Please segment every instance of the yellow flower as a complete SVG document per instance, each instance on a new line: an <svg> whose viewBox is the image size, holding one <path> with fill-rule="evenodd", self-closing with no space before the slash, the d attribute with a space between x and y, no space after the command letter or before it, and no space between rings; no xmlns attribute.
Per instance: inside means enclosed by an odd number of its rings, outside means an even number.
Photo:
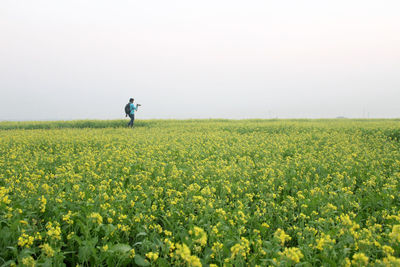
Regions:
<svg viewBox="0 0 400 267"><path fill-rule="evenodd" d="M145 254L147 258L148 258L152 261L156 261L157 260L159 255L157 254L159 253L150 252Z"/></svg>
<svg viewBox="0 0 400 267"><path fill-rule="evenodd" d="M175 250L176 255L180 256L183 260L188 261L189 257L190 259L191 252L189 248L188 248L186 244L176 244L176 252Z"/></svg>
<svg viewBox="0 0 400 267"><path fill-rule="evenodd" d="M231 259L233 259L238 255L242 256L244 259L249 254L250 250L250 244L248 240L246 238L242 237L241 240L241 242L232 246L230 250L231 252Z"/></svg>
<svg viewBox="0 0 400 267"><path fill-rule="evenodd" d="M75 233L76 232L70 232L67 236L67 240L70 240Z"/></svg>
<svg viewBox="0 0 400 267"><path fill-rule="evenodd" d="M129 252L129 256L130 258L134 258L135 256L135 250L133 249L132 248Z"/></svg>
<svg viewBox="0 0 400 267"><path fill-rule="evenodd" d="M32 236L26 235L28 234L23 233L18 239L18 244L19 246L24 247L24 246L28 248L31 247L34 241L34 237Z"/></svg>
<svg viewBox="0 0 400 267"><path fill-rule="evenodd" d="M385 245L382 247L383 252L387 255L393 255L394 251L394 249L392 247Z"/></svg>
<svg viewBox="0 0 400 267"><path fill-rule="evenodd" d="M71 218L72 214L71 210L70 212L69 210L67 214L62 216L62 220L66 222L68 223L66 224L73 224L73 220Z"/></svg>
<svg viewBox="0 0 400 267"><path fill-rule="evenodd" d="M193 255L191 256L190 257L188 263L189 266L194 267L202 267L202 265L200 260L197 256Z"/></svg>
<svg viewBox="0 0 400 267"><path fill-rule="evenodd" d="M274 236L274 237L282 246L286 243L284 242L291 240L291 237L285 233L285 231L279 228L275 231Z"/></svg>
<svg viewBox="0 0 400 267"><path fill-rule="evenodd" d="M382 260L382 261L384 265L385 266L396 267L400 266L400 258L397 258L393 256L387 256L387 257Z"/></svg>
<svg viewBox="0 0 400 267"><path fill-rule="evenodd" d="M168 231L169 230L164 230L164 234L167 236L172 236L172 232Z"/></svg>
<svg viewBox="0 0 400 267"><path fill-rule="evenodd" d="M99 224L101 224L103 221L103 219L101 215L100 214L96 212L92 212L89 216L89 218L90 218Z"/></svg>
<svg viewBox="0 0 400 267"><path fill-rule="evenodd" d="M347 267L351 267L351 262L349 258L345 258L344 263L344 265L342 266Z"/></svg>
<svg viewBox="0 0 400 267"><path fill-rule="evenodd" d="M4 187L0 186L0 202L7 204L10 204L11 202L11 200L10 200L8 195L9 189L8 189Z"/></svg>
<svg viewBox="0 0 400 267"><path fill-rule="evenodd" d="M205 231L201 228L196 226L194 226L194 241L199 244L203 247L207 244L207 235ZM188 232L191 233L191 232L192 231Z"/></svg>
<svg viewBox="0 0 400 267"><path fill-rule="evenodd" d="M217 241L217 242L214 243L212 247L212 252L211 257L214 258L215 258L216 255L220 253L223 247L223 244Z"/></svg>
<svg viewBox="0 0 400 267"><path fill-rule="evenodd" d="M22 260L22 264L25 266L29 267L33 267L36 266L36 263L33 257L29 256L28 257L24 257Z"/></svg>
<svg viewBox="0 0 400 267"><path fill-rule="evenodd" d="M285 248L283 252L279 252L279 256L280 255L296 263L300 262L300 260L304 257L300 249L295 247L290 247L292 248Z"/></svg>
<svg viewBox="0 0 400 267"><path fill-rule="evenodd" d="M54 251L50 245L46 243L40 246L42 250L43 253L48 257L53 257L54 255Z"/></svg>
<svg viewBox="0 0 400 267"><path fill-rule="evenodd" d="M262 223L261 227L265 228L269 228L270 227L267 223L263 222L265 223Z"/></svg>
<svg viewBox="0 0 400 267"><path fill-rule="evenodd" d="M390 238L393 243L400 243L400 225L394 225L392 229L392 231L389 235Z"/></svg>
<svg viewBox="0 0 400 267"><path fill-rule="evenodd" d="M39 197L40 205L40 210L42 213L45 212L47 202L46 198L42 195L40 199Z"/></svg>
<svg viewBox="0 0 400 267"><path fill-rule="evenodd" d="M352 263L357 266L365 266L367 265L369 260L367 256L363 253L357 253L353 255Z"/></svg>
<svg viewBox="0 0 400 267"><path fill-rule="evenodd" d="M42 238L41 234L38 232L36 232L35 235L35 239L37 240L41 240Z"/></svg>
<svg viewBox="0 0 400 267"><path fill-rule="evenodd" d="M52 222L50 222L46 225L47 231L47 235L52 238L60 240L61 238L61 230L58 223L55 223L55 227L54 227Z"/></svg>
<svg viewBox="0 0 400 267"><path fill-rule="evenodd" d="M322 233L320 238L318 240L317 238L317 243L316 248L322 251L324 248L325 247L330 246L335 243L335 240L331 239L330 236L331 235L326 235L323 233Z"/></svg>
<svg viewBox="0 0 400 267"><path fill-rule="evenodd" d="M191 255L191 251L190 250L187 246L186 244L176 244L176 252L175 250L176 255L183 259L189 266L196 267L202 267L202 265L200 259L196 256L195 255Z"/></svg>

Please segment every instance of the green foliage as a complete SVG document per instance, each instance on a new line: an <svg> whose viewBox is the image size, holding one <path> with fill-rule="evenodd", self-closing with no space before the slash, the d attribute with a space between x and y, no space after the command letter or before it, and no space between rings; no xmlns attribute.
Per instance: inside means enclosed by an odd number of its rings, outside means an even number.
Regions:
<svg viewBox="0 0 400 267"><path fill-rule="evenodd" d="M284 266L313 266L356 265L396 266L400 256L400 149L399 137L400 121L396 120L162 120L138 121L134 130L125 128L127 121L91 121L0 123L0 226L0 265L77 266L207 266L211 264L231 266L261 265Z"/></svg>

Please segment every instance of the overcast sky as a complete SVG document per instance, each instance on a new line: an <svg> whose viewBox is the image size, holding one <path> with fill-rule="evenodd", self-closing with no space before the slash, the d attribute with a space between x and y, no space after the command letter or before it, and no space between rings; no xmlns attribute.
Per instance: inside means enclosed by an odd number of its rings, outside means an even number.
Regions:
<svg viewBox="0 0 400 267"><path fill-rule="evenodd" d="M344 116L349 117L400 117L400 0L338 0L334 1L306 0L259 1L211 0L193 1L187 0L149 1L59 0L2 0L0 4L0 120L43 120L96 118L101 119L123 118L123 109L130 96L143 105L137 114L137 119L162 118L311 118Z"/></svg>

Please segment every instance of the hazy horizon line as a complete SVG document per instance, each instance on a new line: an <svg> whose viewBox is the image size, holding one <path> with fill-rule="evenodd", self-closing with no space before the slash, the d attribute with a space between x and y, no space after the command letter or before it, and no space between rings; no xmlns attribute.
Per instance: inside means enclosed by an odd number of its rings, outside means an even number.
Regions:
<svg viewBox="0 0 400 267"><path fill-rule="evenodd" d="M355 117L345 117L340 116L336 117L312 117L314 118L308 117L287 117L263 118L258 117L238 118L225 118L221 117L209 118L152 118L136 119L136 121L140 120L140 121L163 120L167 121L170 120L182 121L195 120L227 120L231 121L250 120L400 120L400 117L375 117L371 118ZM0 123L9 122L58 122L81 121L105 121L130 120L127 118L110 118L106 119L96 118L79 118L75 119L49 119L27 120L0 120Z"/></svg>

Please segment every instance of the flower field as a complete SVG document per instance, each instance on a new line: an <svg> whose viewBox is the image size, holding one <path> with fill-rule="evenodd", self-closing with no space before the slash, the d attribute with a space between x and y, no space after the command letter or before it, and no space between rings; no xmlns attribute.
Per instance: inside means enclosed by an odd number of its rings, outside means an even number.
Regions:
<svg viewBox="0 0 400 267"><path fill-rule="evenodd" d="M0 123L0 266L249 266L400 266L400 120L251 120L237 121L221 120L159 121L139 121L133 130L122 127L127 121L52 122L34 123Z"/></svg>

